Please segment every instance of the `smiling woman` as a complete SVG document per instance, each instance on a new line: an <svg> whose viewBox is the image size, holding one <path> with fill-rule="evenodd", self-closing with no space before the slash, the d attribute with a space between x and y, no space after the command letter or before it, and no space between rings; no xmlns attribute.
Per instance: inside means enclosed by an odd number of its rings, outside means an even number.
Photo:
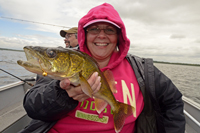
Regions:
<svg viewBox="0 0 200 133"><path fill-rule="evenodd" d="M118 41L117 27L111 24L103 22L103 20L102 18L102 22L96 21L99 23L95 23L86 27L85 28L87 32L86 34L87 46L90 51L91 51L91 55L98 63L101 69L102 68L106 66L107 66L111 56L114 50L117 52L116 46Z"/></svg>
<svg viewBox="0 0 200 133"><path fill-rule="evenodd" d="M185 129L185 118L183 112L183 106L182 95L172 81L153 65L152 59L148 59L140 58L136 56L128 54L130 44L130 40L127 38L125 26L119 14L112 5L105 3L91 9L88 13L79 20L78 27L78 40L81 52L95 60L99 67L98 71L92 71L91 76L84 76L84 70L79 70L79 73L73 73L73 75L60 80L52 79L38 75L36 85L24 96L24 107L30 117L34 119L22 132L30 131L36 131L45 129L46 132L52 133L61 132L59 133L70 132L76 133L83 132L100 132L109 133L114 132L127 133L131 133L135 132L140 133L148 132L155 133L164 133L173 132L184 133ZM62 61L71 60L70 64L75 65L79 68L83 66L79 60L71 58L69 57L76 55L71 52L70 56L65 56L67 59L63 58ZM77 75L79 76L80 86L76 86L69 80ZM109 86L114 95L107 96L110 94L104 90L104 86ZM85 67L88 68L86 72L94 69L88 62ZM84 91L86 85L93 92L88 94ZM102 72L108 82L108 84L102 80ZM58 64L60 69L65 69L67 66ZM39 126L37 127L33 125L36 121ZM70 73L66 72L62 77L66 76ZM69 69L74 72L78 69ZM117 109L116 104L121 107ZM48 70L44 71L48 74ZM110 101L118 101L113 103Z"/></svg>

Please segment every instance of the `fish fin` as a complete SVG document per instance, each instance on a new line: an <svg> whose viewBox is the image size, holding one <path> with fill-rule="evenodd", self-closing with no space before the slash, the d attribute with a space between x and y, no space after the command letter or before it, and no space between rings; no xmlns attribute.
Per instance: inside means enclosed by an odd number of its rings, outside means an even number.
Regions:
<svg viewBox="0 0 200 133"><path fill-rule="evenodd" d="M129 116L133 114L135 112L135 108L133 108L133 107L129 105L124 103L118 102L119 105L117 106L120 107L115 110L113 110L113 112L114 126L116 133L119 133L123 127L124 123L125 123L125 119Z"/></svg>
<svg viewBox="0 0 200 133"><path fill-rule="evenodd" d="M80 84L79 81L79 73L80 72L76 73L70 77L66 77L70 80L70 84L75 85L73 86L78 86Z"/></svg>
<svg viewBox="0 0 200 133"><path fill-rule="evenodd" d="M112 92L113 93L117 93L117 90L115 84L115 80L113 74L111 70L105 70L103 73L105 78L106 78L107 81Z"/></svg>
<svg viewBox="0 0 200 133"><path fill-rule="evenodd" d="M103 100L98 98L94 98L95 100L95 105L96 109L99 114L105 109L108 103L107 102Z"/></svg>
<svg viewBox="0 0 200 133"><path fill-rule="evenodd" d="M92 95L93 91L91 87L85 78L83 77L82 72L79 72L79 79L81 87L84 93L90 97L92 97Z"/></svg>

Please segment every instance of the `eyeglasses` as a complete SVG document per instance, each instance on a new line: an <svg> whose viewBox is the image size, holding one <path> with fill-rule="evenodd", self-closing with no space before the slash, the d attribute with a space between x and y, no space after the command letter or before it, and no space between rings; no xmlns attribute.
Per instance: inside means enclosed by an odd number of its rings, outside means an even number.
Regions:
<svg viewBox="0 0 200 133"><path fill-rule="evenodd" d="M68 39L73 35L71 34L66 34L65 37L67 39Z"/></svg>
<svg viewBox="0 0 200 133"><path fill-rule="evenodd" d="M97 27L93 27L95 28L90 28L86 30L88 33L95 34L95 35L100 33L102 29L103 31L104 29L104 33L108 35L113 35L117 33L117 30L112 28L101 29Z"/></svg>

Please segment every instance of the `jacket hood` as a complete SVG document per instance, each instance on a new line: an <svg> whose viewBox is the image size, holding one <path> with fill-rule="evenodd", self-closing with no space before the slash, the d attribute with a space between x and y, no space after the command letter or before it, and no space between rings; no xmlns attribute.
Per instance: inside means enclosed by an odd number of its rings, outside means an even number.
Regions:
<svg viewBox="0 0 200 133"><path fill-rule="evenodd" d="M93 8L84 16L79 20L78 27L78 39L80 51L84 52L90 55L91 57L91 54L87 47L85 43L85 34L84 25L91 21L95 20L96 19L106 19L116 24L120 27L120 32L118 36L118 47L119 51L117 54L117 60L113 59L110 60L109 65L102 69L111 69L120 63L126 56L128 52L130 44L130 42L126 35L126 31L125 26L117 11L115 10L113 6L107 3L104 3L104 4L97 6ZM112 58L112 56L110 57Z"/></svg>

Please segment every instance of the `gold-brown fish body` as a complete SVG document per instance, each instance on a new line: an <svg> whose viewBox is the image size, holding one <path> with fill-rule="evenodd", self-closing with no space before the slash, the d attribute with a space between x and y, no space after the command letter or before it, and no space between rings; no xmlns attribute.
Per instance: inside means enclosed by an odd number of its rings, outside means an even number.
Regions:
<svg viewBox="0 0 200 133"><path fill-rule="evenodd" d="M130 105L118 102L113 95L108 82L104 75L100 70L95 60L88 55L82 52L68 49L64 48L57 48L39 47L25 46L24 49L27 59L27 61L20 61L22 60L17 61L19 65L32 72L38 74L45 76L48 76L54 79L62 80L64 78L68 78L70 81L70 83L76 86L80 85L84 93L91 97L94 96L95 98L95 105L98 113L101 113L107 105L107 103L110 105L113 111L114 123L115 129L118 133L122 128L126 117L132 114L135 109ZM94 72L98 72L98 74L101 78L101 86L99 91L93 94L92 90L87 80Z"/></svg>

